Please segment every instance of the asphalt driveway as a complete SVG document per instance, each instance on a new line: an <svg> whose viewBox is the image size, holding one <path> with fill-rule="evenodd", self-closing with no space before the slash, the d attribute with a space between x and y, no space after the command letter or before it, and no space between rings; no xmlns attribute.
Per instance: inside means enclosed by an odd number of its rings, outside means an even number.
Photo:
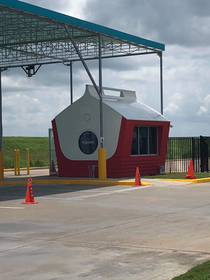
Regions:
<svg viewBox="0 0 210 280"><path fill-rule="evenodd" d="M196 184L149 180L154 185L141 187L123 186L102 186L58 184L33 184L34 199L40 204L21 204L25 199L26 185L21 185L0 186L0 280L18 279L24 280L43 279L85 279L89 280L98 279L143 279L168 280L175 276L185 272L190 268L210 258L210 183Z"/></svg>

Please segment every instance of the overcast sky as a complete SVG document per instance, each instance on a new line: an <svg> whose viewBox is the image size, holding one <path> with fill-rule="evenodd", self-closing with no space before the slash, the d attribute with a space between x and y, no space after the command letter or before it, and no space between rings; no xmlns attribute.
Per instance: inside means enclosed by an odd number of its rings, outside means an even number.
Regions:
<svg viewBox="0 0 210 280"><path fill-rule="evenodd" d="M170 136L194 136L205 135L210 136L210 94L209 90L210 78L210 47L210 0L178 0L174 1L164 0L108 0L104 1L96 0L61 0L57 1L47 0L25 0L25 2L53 10L135 35L165 44L166 49L163 55L163 63L164 115L170 120L173 127L170 131ZM69 84L69 67L62 65L41 66L37 74L31 78L27 78L22 69L11 69L2 73L3 107L3 136L48 136L48 130L51 126L51 120L70 103ZM103 61L103 86L113 87L136 90L138 100L160 112L159 56L155 55L146 55L132 58L111 59ZM85 84L90 84L89 78L80 63L74 63L74 101L84 94ZM97 80L96 64L90 63L90 68Z"/></svg>

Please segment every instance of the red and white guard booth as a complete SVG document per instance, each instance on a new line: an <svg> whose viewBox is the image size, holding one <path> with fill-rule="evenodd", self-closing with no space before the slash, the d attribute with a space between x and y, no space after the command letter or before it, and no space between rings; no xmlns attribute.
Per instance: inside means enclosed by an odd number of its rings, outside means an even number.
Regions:
<svg viewBox="0 0 210 280"><path fill-rule="evenodd" d="M107 178L114 178L135 177L136 167L139 167L140 173L142 175L159 174L159 166L165 166L165 162L170 122L163 115L142 103L137 100L135 91L107 88L103 88L103 108L104 148L106 149L107 167ZM98 155L98 150L100 142L99 97L94 87L90 85L86 85L85 94L79 99L65 109L51 121L52 123L57 160L58 170L58 176L77 177L89 177L91 167L95 167L95 177L97 177ZM119 92L118 96L107 94L107 92Z"/></svg>

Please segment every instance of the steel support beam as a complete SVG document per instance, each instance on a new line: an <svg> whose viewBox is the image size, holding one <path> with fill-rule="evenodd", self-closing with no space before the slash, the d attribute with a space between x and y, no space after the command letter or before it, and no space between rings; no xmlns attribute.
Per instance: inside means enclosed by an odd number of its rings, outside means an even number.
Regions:
<svg viewBox="0 0 210 280"><path fill-rule="evenodd" d="M2 75L1 76L2 70L0 67L0 151L2 151L2 139L3 135L2 124L2 85L1 81Z"/></svg>
<svg viewBox="0 0 210 280"><path fill-rule="evenodd" d="M163 69L162 56L162 52L158 52L160 53L158 54L160 58L160 95L161 111L162 116L163 114Z"/></svg>
<svg viewBox="0 0 210 280"><path fill-rule="evenodd" d="M98 149L98 171L99 179L106 179L107 177L106 158L106 149L103 148L104 141L103 132L103 99L102 90L103 92L102 85L102 61L101 42L101 35L99 35L99 42L98 46L99 58L99 88L100 94L101 96L99 101L100 105L100 145L100 149Z"/></svg>
<svg viewBox="0 0 210 280"><path fill-rule="evenodd" d="M0 68L0 180L3 180L4 178L4 160L3 155L2 142L3 138L2 119L2 92L1 75L2 71L5 71Z"/></svg>
<svg viewBox="0 0 210 280"><path fill-rule="evenodd" d="M74 103L73 102L73 63L74 62L70 61L70 104Z"/></svg>
<svg viewBox="0 0 210 280"><path fill-rule="evenodd" d="M87 65L80 52L79 49L74 41L74 40L66 25L64 25L64 26L69 37L76 51L78 56L79 56L80 60L82 63L92 83L95 89L99 96L100 98L100 92L95 82L95 81L92 76Z"/></svg>
<svg viewBox="0 0 210 280"><path fill-rule="evenodd" d="M160 54L156 51L152 52L136 53L134 53L120 55L104 56L103 54L102 59L115 58L127 57L143 55L154 54ZM37 66L41 64L36 62L31 61L31 63L27 62L28 63L22 63L14 65L6 65L7 68L28 67L26 66L31 65ZM42 62L41 65L45 65L54 64L62 63L66 65L64 62L64 61L67 62L67 60L65 59L57 58L57 61L49 62ZM93 60L97 60L99 59L96 55L95 57L84 58L82 59L86 61ZM81 60L77 58L72 58L71 61L74 62L78 62ZM5 63L4 65L0 66L0 67L4 68L5 67Z"/></svg>
<svg viewBox="0 0 210 280"><path fill-rule="evenodd" d="M102 90L102 62L101 43L101 37L99 34L99 50L98 48L99 54L99 88L96 84L89 70L87 65L84 60L73 38L66 25L65 24L65 28L74 47L86 71L95 89L99 96L99 100L100 108L99 107L100 113L100 147L98 150L99 155L98 156L99 175L99 179L105 179L107 178L106 167L106 151L103 147L104 140L103 131L103 109Z"/></svg>
<svg viewBox="0 0 210 280"><path fill-rule="evenodd" d="M99 34L99 51L98 49L99 53L99 83L100 99L100 129L101 127L100 132L100 147L103 148L104 139L103 136L103 105L102 88L102 61L101 44L101 37Z"/></svg>

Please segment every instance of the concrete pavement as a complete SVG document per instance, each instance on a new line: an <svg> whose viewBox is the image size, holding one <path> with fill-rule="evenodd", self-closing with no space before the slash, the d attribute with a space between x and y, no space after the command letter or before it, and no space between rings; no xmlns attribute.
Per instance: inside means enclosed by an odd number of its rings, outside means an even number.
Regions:
<svg viewBox="0 0 210 280"><path fill-rule="evenodd" d="M175 182L153 180L145 180L153 186L136 187L121 185L108 186L98 185L77 185L71 184L33 183L33 190L35 199L40 204L28 205L20 204L25 199L26 189L26 184L8 185L0 186L0 280L19 279L23 280L34 279L85 279L89 280L98 279L126 279L169 280L175 276L185 272L190 268L210 258L210 183L196 184L185 182Z"/></svg>

